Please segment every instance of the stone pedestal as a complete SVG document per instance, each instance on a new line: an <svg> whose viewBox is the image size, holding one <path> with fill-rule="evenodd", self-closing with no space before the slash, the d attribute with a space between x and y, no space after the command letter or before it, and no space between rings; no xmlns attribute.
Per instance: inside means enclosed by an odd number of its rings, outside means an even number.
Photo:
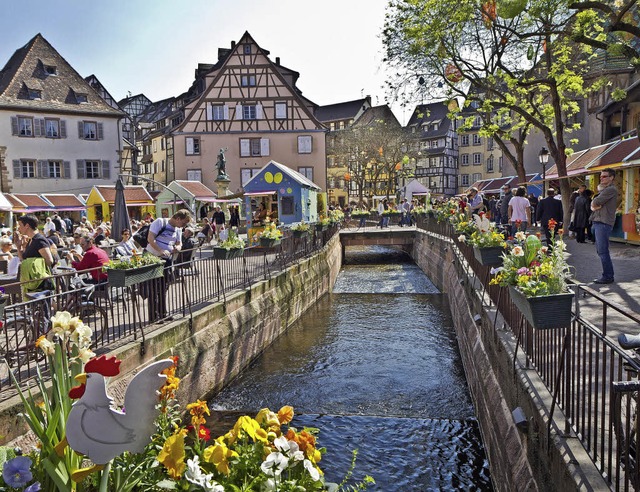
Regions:
<svg viewBox="0 0 640 492"><path fill-rule="evenodd" d="M225 174L219 174L215 180L217 187L217 194L219 199L225 199L228 193L227 193L231 179ZM228 204L224 201L221 205L222 210L225 214L225 217L229 218L230 214L229 215Z"/></svg>

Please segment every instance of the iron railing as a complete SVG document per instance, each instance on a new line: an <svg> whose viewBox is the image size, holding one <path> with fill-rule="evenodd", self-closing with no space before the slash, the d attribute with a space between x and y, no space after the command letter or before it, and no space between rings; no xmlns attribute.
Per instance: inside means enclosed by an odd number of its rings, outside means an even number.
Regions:
<svg viewBox="0 0 640 492"><path fill-rule="evenodd" d="M420 218L417 223L418 228L441 236L453 246L459 261L455 262L460 278L466 278L469 297L483 304L488 303L497 309L493 324L496 329L497 311L501 314L506 328L512 330L517 339L516 353L514 357L514 372L518 348L526 355L526 367L535 369L553 397L548 433L551 426L560 427L553 419L554 405L563 411L565 426L558 431L568 436L572 431L579 439L603 477L614 490L640 490L640 458L638 454L638 385L619 384L623 381L637 381L640 369L637 358L621 348L612 337L623 331L640 333L640 316L626 310L585 285L575 283L571 286L575 292L571 324L563 329L535 330L511 301L508 289L489 284L491 276L490 269L477 261L470 246L460 241L451 224L438 222L432 218Z"/></svg>
<svg viewBox="0 0 640 492"><path fill-rule="evenodd" d="M69 311L72 315L80 317L94 331L92 348L96 353L104 352L131 340L139 341L141 353L145 351L145 336L162 323L174 319L188 317L191 323L194 311L212 302L225 301L230 293L266 279L296 262L320 251L337 232L337 226L322 232L311 230L307 237L295 238L288 230L278 246L271 248L247 247L241 257L230 259L215 259L211 248L197 248L182 255L182 261L164 269L164 276L127 287L118 287L106 281L96 285L79 282L78 276L89 277L90 271L78 272L59 268L52 280L56 289L23 296L22 285L18 282L2 285L9 298L0 317L2 324L0 331L0 402L15 394L11 374L21 384L35 377L39 368L46 377L47 370L46 359L36 347L36 340L50 330L50 317L59 311Z"/></svg>

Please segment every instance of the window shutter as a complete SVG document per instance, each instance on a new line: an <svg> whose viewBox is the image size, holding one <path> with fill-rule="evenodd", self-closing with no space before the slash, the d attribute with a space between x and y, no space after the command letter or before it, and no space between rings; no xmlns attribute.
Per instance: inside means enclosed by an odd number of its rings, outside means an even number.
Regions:
<svg viewBox="0 0 640 492"><path fill-rule="evenodd" d="M22 178L21 168L21 164L20 160L13 160L13 165L14 179L17 179Z"/></svg>
<svg viewBox="0 0 640 492"><path fill-rule="evenodd" d="M261 148L261 156L269 156L270 152L270 143L268 138L263 138L260 140Z"/></svg>
<svg viewBox="0 0 640 492"><path fill-rule="evenodd" d="M188 155L192 155L194 152L194 145L193 138L189 137L187 137L185 138L186 150L186 154Z"/></svg>
<svg viewBox="0 0 640 492"><path fill-rule="evenodd" d="M78 136L80 139L84 139L84 125L83 121L79 121L78 124Z"/></svg>
<svg viewBox="0 0 640 492"><path fill-rule="evenodd" d="M60 131L59 137L62 138L67 138L66 129L66 121L64 120L60 120L59 125L59 133Z"/></svg>
<svg viewBox="0 0 640 492"><path fill-rule="evenodd" d="M259 104L255 106L256 112L256 119L260 119L259 120L263 118L263 109L262 105Z"/></svg>
<svg viewBox="0 0 640 492"><path fill-rule="evenodd" d="M97 139L100 140L104 139L103 123L97 123Z"/></svg>
<svg viewBox="0 0 640 492"><path fill-rule="evenodd" d="M35 119L34 120L34 136L37 137L41 137L45 135L45 128L44 130L45 123L44 119L41 119L37 118Z"/></svg>
<svg viewBox="0 0 640 492"><path fill-rule="evenodd" d="M109 161L103 159L102 164L102 179L110 179L110 170Z"/></svg>
<svg viewBox="0 0 640 492"><path fill-rule="evenodd" d="M65 179L70 179L71 175L70 168L70 161L63 161L62 177Z"/></svg>
<svg viewBox="0 0 640 492"><path fill-rule="evenodd" d="M228 120L229 118L229 109L228 105L224 105L223 108L223 115L225 120Z"/></svg>
<svg viewBox="0 0 640 492"><path fill-rule="evenodd" d="M238 120L242 120L243 118L243 108L241 104L237 104L236 107L235 119Z"/></svg>
<svg viewBox="0 0 640 492"><path fill-rule="evenodd" d="M240 153L241 157L245 157L250 156L250 140L248 139L240 139Z"/></svg>
<svg viewBox="0 0 640 492"><path fill-rule="evenodd" d="M12 135L18 135L19 133L18 118L16 117L11 117L11 123Z"/></svg>
<svg viewBox="0 0 640 492"><path fill-rule="evenodd" d="M206 104L206 118L208 121L212 121L214 119L213 116L213 103L209 103L211 102L207 103Z"/></svg>
<svg viewBox="0 0 640 492"><path fill-rule="evenodd" d="M37 174L38 172L37 177L44 178L49 178L49 165L48 161L44 160L38 160L37 163L37 169L38 167Z"/></svg>
<svg viewBox="0 0 640 492"><path fill-rule="evenodd" d="M76 161L77 165L77 178L80 179L85 179L85 161L80 159Z"/></svg>

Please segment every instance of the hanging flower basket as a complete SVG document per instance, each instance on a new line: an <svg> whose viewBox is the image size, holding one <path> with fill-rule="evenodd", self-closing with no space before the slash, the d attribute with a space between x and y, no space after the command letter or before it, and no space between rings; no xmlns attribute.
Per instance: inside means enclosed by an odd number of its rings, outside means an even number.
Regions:
<svg viewBox="0 0 640 492"><path fill-rule="evenodd" d="M296 238L303 238L308 236L309 235L309 231L307 230L293 230L293 237Z"/></svg>
<svg viewBox="0 0 640 492"><path fill-rule="evenodd" d="M260 240L260 245L261 247L270 248L274 247L280 244L280 239L273 239L261 237Z"/></svg>
<svg viewBox="0 0 640 492"><path fill-rule="evenodd" d="M502 265L502 254L505 249L499 246L493 247L481 247L474 246L473 249L475 258L481 265L488 266L497 266Z"/></svg>
<svg viewBox="0 0 640 492"><path fill-rule="evenodd" d="M223 260L231 259L241 257L243 256L244 250L243 248L234 248L228 249L220 247L213 247L213 255L214 259Z"/></svg>
<svg viewBox="0 0 640 492"><path fill-rule="evenodd" d="M162 277L164 272L164 263L160 263L158 264L148 265L136 268L126 269L107 269L108 279L109 284L114 287L127 287L157 278Z"/></svg>
<svg viewBox="0 0 640 492"><path fill-rule="evenodd" d="M509 286L509 290L512 301L534 328L539 329L549 329L567 327L571 322L571 310L574 294L573 292L546 296L531 297L527 298L515 286Z"/></svg>

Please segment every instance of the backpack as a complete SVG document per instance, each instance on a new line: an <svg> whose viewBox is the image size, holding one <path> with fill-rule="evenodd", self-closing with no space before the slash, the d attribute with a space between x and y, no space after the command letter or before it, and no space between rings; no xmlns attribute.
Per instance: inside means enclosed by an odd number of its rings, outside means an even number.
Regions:
<svg viewBox="0 0 640 492"><path fill-rule="evenodd" d="M148 236L151 224L148 224L141 227L133 236L134 241L143 249L147 247L148 243ZM156 237L161 235L166 228L166 224L165 222Z"/></svg>
<svg viewBox="0 0 640 492"><path fill-rule="evenodd" d="M489 200L485 197L483 195L482 199L484 208L485 208L485 211L490 211L490 205Z"/></svg>

